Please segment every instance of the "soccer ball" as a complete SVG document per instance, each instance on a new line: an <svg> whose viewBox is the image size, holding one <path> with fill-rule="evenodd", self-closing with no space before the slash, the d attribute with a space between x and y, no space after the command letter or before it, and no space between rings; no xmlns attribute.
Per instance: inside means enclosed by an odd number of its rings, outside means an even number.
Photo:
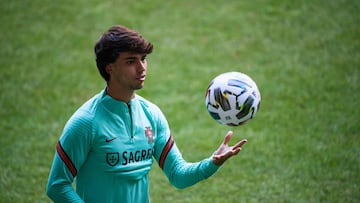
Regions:
<svg viewBox="0 0 360 203"><path fill-rule="evenodd" d="M206 94L206 99L205 103L208 111L212 118L222 124L230 126L238 126L253 118L259 109L260 103L261 98L260 93L256 84L249 76L243 73L237 72L228 72L219 75L213 79L207 89Z"/></svg>

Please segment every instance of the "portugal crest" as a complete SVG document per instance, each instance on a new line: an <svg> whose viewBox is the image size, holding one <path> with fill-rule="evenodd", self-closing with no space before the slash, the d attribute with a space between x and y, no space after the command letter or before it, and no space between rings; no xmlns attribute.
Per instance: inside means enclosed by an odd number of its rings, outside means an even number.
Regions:
<svg viewBox="0 0 360 203"><path fill-rule="evenodd" d="M152 143L153 141L154 134L152 130L151 131L151 127L145 127L145 135L148 139L148 143Z"/></svg>
<svg viewBox="0 0 360 203"><path fill-rule="evenodd" d="M107 153L106 156L106 162L111 166L116 166L114 165L118 164L119 160L119 153L117 152L115 153Z"/></svg>

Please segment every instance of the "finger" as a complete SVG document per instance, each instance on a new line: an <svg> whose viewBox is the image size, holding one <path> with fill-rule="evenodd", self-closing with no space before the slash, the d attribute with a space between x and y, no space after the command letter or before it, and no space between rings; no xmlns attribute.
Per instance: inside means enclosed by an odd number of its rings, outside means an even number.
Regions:
<svg viewBox="0 0 360 203"><path fill-rule="evenodd" d="M234 148L226 153L225 155L226 159L227 159L233 156L238 154L241 150L241 147L237 147L239 148Z"/></svg>
<svg viewBox="0 0 360 203"><path fill-rule="evenodd" d="M226 145L228 144L232 136L233 132L232 131L228 131L228 133L226 135L223 143Z"/></svg>
<svg viewBox="0 0 360 203"><path fill-rule="evenodd" d="M233 146L233 149L236 148L242 147L247 141L247 139L244 139L240 141Z"/></svg>
<svg viewBox="0 0 360 203"><path fill-rule="evenodd" d="M238 148L236 148L232 150L232 155L236 155L240 152L242 148L240 147Z"/></svg>

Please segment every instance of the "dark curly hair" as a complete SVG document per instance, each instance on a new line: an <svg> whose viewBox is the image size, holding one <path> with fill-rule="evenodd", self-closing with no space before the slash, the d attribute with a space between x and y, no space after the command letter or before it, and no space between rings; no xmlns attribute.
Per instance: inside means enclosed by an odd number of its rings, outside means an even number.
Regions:
<svg viewBox="0 0 360 203"><path fill-rule="evenodd" d="M150 54L153 49L153 45L148 41L140 35L140 33L120 25L112 27L102 35L95 45L94 51L95 51L97 67L102 77L107 81L109 81L110 77L108 73L107 73L105 69L108 64L115 62L118 56L122 52L131 52L145 54Z"/></svg>

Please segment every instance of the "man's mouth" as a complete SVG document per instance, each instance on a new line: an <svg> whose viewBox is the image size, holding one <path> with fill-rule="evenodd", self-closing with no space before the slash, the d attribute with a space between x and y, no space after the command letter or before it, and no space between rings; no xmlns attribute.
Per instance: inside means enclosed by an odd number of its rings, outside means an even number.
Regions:
<svg viewBox="0 0 360 203"><path fill-rule="evenodd" d="M138 77L137 80L144 81L145 81L146 77L146 75L142 75Z"/></svg>

